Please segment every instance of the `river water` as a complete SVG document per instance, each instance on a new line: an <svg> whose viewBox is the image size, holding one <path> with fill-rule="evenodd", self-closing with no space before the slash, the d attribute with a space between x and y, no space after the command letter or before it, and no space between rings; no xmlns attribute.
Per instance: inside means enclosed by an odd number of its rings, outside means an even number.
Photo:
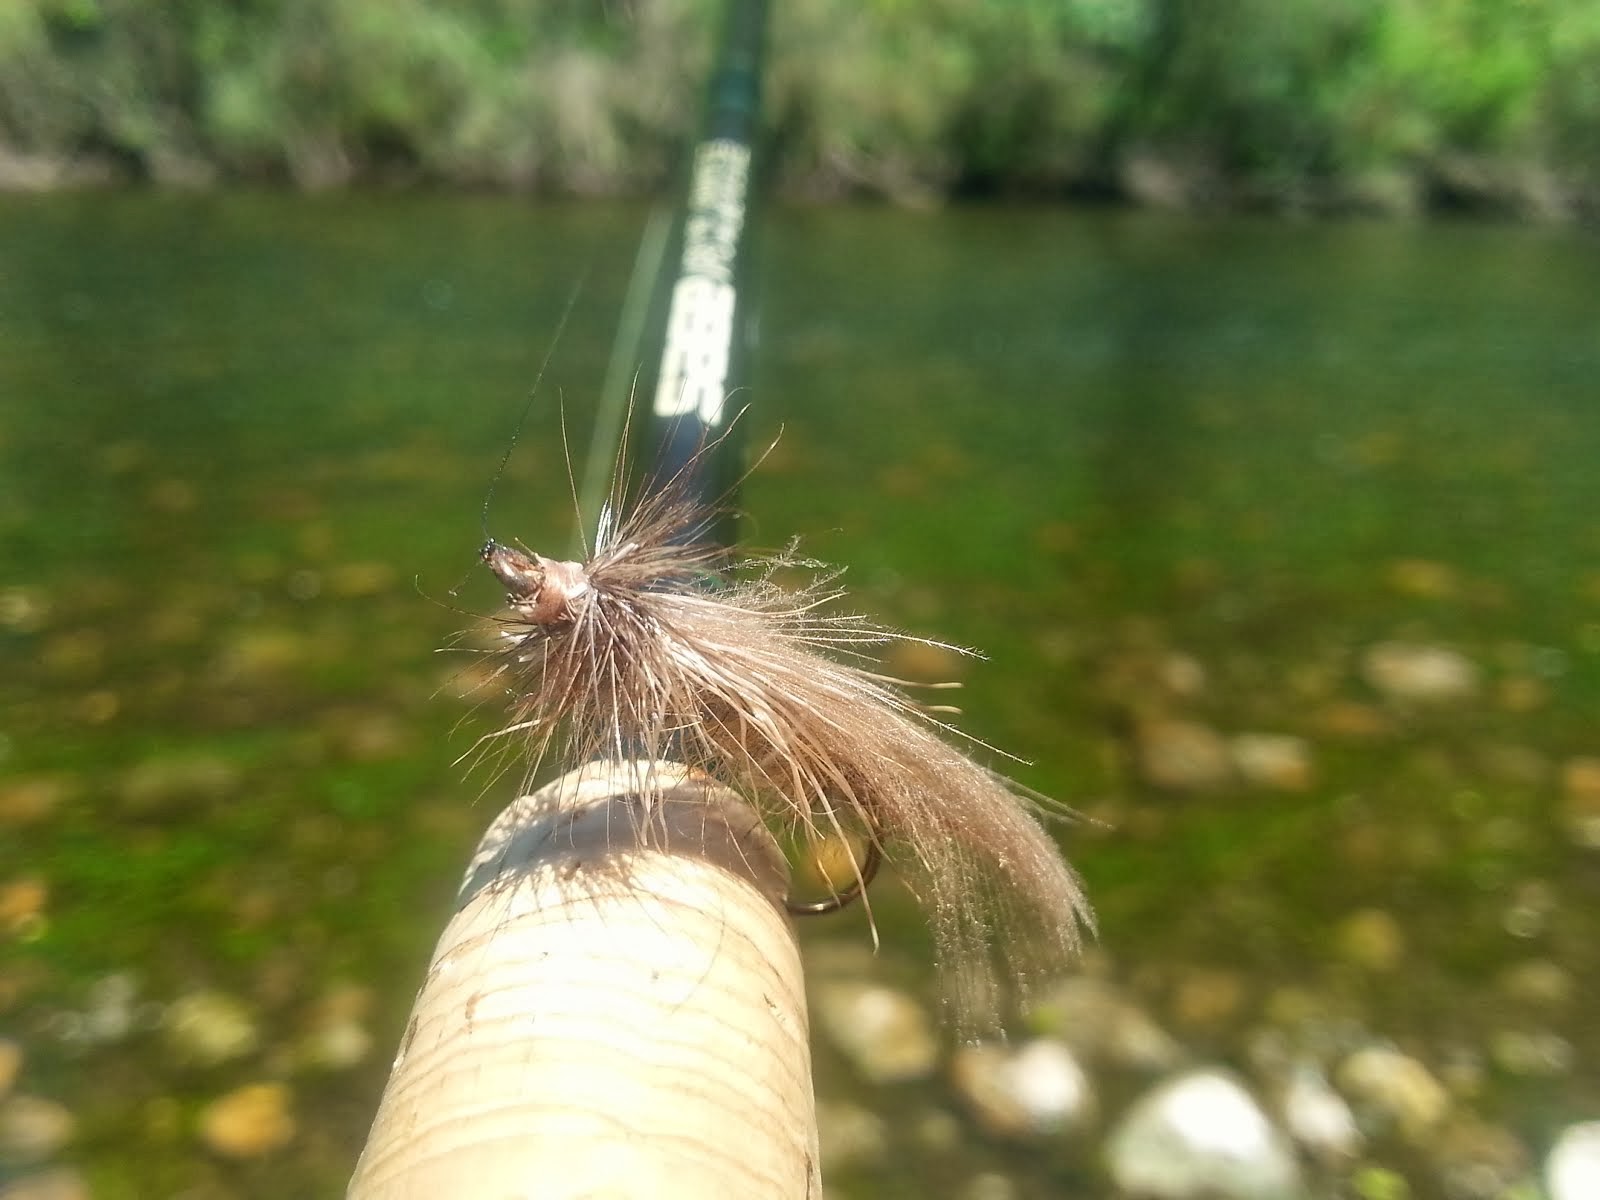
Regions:
<svg viewBox="0 0 1600 1200"><path fill-rule="evenodd" d="M1600 844L1600 246L1584 233L1471 225L1301 224L991 208L941 213L823 210L767 213L751 444L778 443L744 488L746 541L844 564L856 605L899 627L984 650L984 663L911 656L896 671L961 676L965 728L1028 761L1007 769L1093 818L1061 832L1101 914L1088 971L1180 1042L1190 1062L1224 1064L1260 1085L1271 1045L1328 1073L1361 1046L1395 1045L1451 1094L1448 1123L1514 1185L1567 1122L1600 1117ZM350 1169L461 863L510 786L452 765L490 723L456 698L459 658L433 653L498 598L475 564L482 498L574 285L585 281L488 515L492 532L547 546L572 528L558 414L581 449L644 214L626 206L540 207L488 198L85 195L0 201L0 1026L24 1053L16 1086L74 1125L36 1156L78 1168L96 1197L334 1195ZM828 1110L882 1120L869 1151L834 1155L838 1195L974 1195L989 1171L1026 1196L1097 1194L1094 1138L1001 1140L981 1134L945 1081L871 1089L824 1036L816 1066ZM885 949L871 959L858 915L805 929L816 962L927 997L926 944L910 905L885 889ZM1399 1178L1416 1196L1472 1194L1416 1140L1374 1127L1356 1158L1313 1179ZM218 1100L259 1084L236 1158L202 1149ZM1108 1124L1142 1077L1110 1065L1098 1075Z"/></svg>

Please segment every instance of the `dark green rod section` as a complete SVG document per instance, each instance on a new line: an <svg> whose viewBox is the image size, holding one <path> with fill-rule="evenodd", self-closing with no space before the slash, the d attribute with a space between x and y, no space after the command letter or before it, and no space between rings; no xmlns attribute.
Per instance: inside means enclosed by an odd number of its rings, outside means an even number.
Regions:
<svg viewBox="0 0 1600 1200"><path fill-rule="evenodd" d="M753 198L767 8L767 0L731 0L717 62L708 86L707 116L690 161L687 181L648 318L643 369L637 384L629 459L641 470L646 490L680 475L689 495L713 514L692 536L729 547L736 541L731 497L742 472L741 438L728 429L749 402L748 382L754 330L751 203Z"/></svg>

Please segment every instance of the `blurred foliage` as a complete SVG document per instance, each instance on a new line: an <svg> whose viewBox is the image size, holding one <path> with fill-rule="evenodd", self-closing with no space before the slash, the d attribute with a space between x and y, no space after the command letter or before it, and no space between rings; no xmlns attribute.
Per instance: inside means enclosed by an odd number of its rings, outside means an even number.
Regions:
<svg viewBox="0 0 1600 1200"><path fill-rule="evenodd" d="M791 191L816 195L877 194L915 202L954 193L1091 193L1177 204L1217 202L1406 209L1444 201L1552 217L1594 210L1600 187L1600 6L1589 0L787 0L776 4L768 87L779 174ZM701 84L724 4L716 0L11 0L0 6L0 186L39 186L105 176L194 184L220 178L283 179L311 188L374 180L428 181L578 194L642 191L664 178L697 114Z"/></svg>

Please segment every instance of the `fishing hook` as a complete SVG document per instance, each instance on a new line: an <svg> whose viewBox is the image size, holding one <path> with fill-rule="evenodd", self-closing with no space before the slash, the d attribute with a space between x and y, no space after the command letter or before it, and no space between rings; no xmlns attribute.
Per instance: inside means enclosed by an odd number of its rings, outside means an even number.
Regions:
<svg viewBox="0 0 1600 1200"><path fill-rule="evenodd" d="M823 915L843 910L860 897L875 878L882 861L882 853L876 839L868 840L866 856L860 867L857 879L844 889L825 898L813 901L797 901L785 898L785 906L791 914L802 916Z"/></svg>

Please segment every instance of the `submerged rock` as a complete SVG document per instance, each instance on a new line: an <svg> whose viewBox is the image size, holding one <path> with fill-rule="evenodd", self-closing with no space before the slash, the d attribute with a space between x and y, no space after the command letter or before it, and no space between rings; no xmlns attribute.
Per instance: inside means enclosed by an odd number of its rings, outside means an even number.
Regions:
<svg viewBox="0 0 1600 1200"><path fill-rule="evenodd" d="M1496 1065L1509 1075L1525 1077L1558 1077L1571 1071L1577 1059L1577 1052L1569 1040L1550 1030L1509 1029L1495 1032L1488 1040L1490 1056Z"/></svg>
<svg viewBox="0 0 1600 1200"><path fill-rule="evenodd" d="M160 1023L161 1006L142 999L140 980L130 971L118 971L99 978L90 987L82 1011L61 1011L52 1022L52 1029L63 1042L82 1045L101 1045L117 1043L137 1033L148 1031Z"/></svg>
<svg viewBox="0 0 1600 1200"><path fill-rule="evenodd" d="M75 779L64 774L37 774L15 777L0 784L0 828L19 828L42 823L56 813L78 790Z"/></svg>
<svg viewBox="0 0 1600 1200"><path fill-rule="evenodd" d="M92 1195L87 1181L81 1173L71 1168L60 1167L38 1172L5 1183L4 1190L0 1190L0 1196L5 1200L90 1200Z"/></svg>
<svg viewBox="0 0 1600 1200"><path fill-rule="evenodd" d="M1403 963L1407 950L1405 936L1400 924L1392 914L1382 909L1365 909L1351 914L1340 923L1336 937L1340 957L1355 966L1370 972L1392 972Z"/></svg>
<svg viewBox="0 0 1600 1200"><path fill-rule="evenodd" d="M1014 1050L1002 1045L970 1045L958 1050L952 1064L952 1079L956 1090L983 1129L994 1136L1024 1138L1080 1130L1093 1120L1096 1108L1091 1081L1069 1046L1059 1040L1037 1038Z"/></svg>
<svg viewBox="0 0 1600 1200"><path fill-rule="evenodd" d="M298 1065L313 1069L338 1071L350 1068L367 1058L374 1045L373 1035L365 1026L354 1020L345 1020L321 1026L309 1032L295 1044L295 1060Z"/></svg>
<svg viewBox="0 0 1600 1200"><path fill-rule="evenodd" d="M0 1162L21 1163L36 1163L52 1157L71 1141L76 1127L75 1117L62 1105L51 1100L19 1093L0 1103Z"/></svg>
<svg viewBox="0 0 1600 1200"><path fill-rule="evenodd" d="M1561 780L1564 823L1577 845L1600 850L1600 757L1579 756L1567 760L1561 767Z"/></svg>
<svg viewBox="0 0 1600 1200"><path fill-rule="evenodd" d="M1476 664L1458 652L1444 647L1395 641L1374 644L1363 656L1361 666L1362 676L1370 686L1391 700L1416 704L1444 704L1469 698L1479 691L1479 670Z"/></svg>
<svg viewBox="0 0 1600 1200"><path fill-rule="evenodd" d="M826 984L819 989L816 1007L820 1025L836 1048L848 1058L865 1080L878 1083L925 1079L934 1072L939 1050L927 1013L910 995L883 986L842 982Z"/></svg>
<svg viewBox="0 0 1600 1200"><path fill-rule="evenodd" d="M189 994L174 1002L167 1011L164 1022L166 1041L180 1061L194 1066L211 1067L248 1055L258 1048L260 1038L255 1019L241 1001L220 991L206 990Z"/></svg>
<svg viewBox="0 0 1600 1200"><path fill-rule="evenodd" d="M825 1173L847 1168L881 1163L887 1154L890 1140L887 1124L880 1115L861 1105L838 1101L818 1101L816 1114L823 1169Z"/></svg>
<svg viewBox="0 0 1600 1200"><path fill-rule="evenodd" d="M1144 722L1137 729L1137 756L1140 773L1147 782L1159 788L1177 791L1201 791L1217 789L1230 781L1233 775L1233 762L1227 742L1211 728L1197 722L1164 718Z"/></svg>
<svg viewBox="0 0 1600 1200"><path fill-rule="evenodd" d="M7 1038L0 1038L0 1098L4 1098L10 1091L20 1073L24 1056L21 1045L15 1041Z"/></svg>
<svg viewBox="0 0 1600 1200"><path fill-rule="evenodd" d="M1106 1150L1107 1168L1116 1186L1128 1195L1158 1200L1291 1200L1304 1194L1299 1168L1287 1138L1274 1126L1247 1090L1230 1073L1202 1069L1162 1083L1135 1103L1109 1137Z"/></svg>
<svg viewBox="0 0 1600 1200"><path fill-rule="evenodd" d="M1530 959L1508 966L1497 979L1497 987L1507 999L1519 1005L1552 1012L1564 1012L1572 1006L1579 994L1579 986L1570 971L1558 962L1548 959Z"/></svg>
<svg viewBox="0 0 1600 1200"><path fill-rule="evenodd" d="M1315 778L1309 744L1303 738L1287 735L1255 733L1237 735L1232 741L1230 749L1234 767L1245 782L1255 787L1281 791L1304 791L1311 787Z"/></svg>
<svg viewBox="0 0 1600 1200"><path fill-rule="evenodd" d="M214 1153L227 1158L245 1159L260 1157L284 1146L295 1136L296 1124L290 1106L291 1097L287 1087L279 1083L259 1083L239 1088L213 1101L200 1114L199 1131L202 1142Z"/></svg>
<svg viewBox="0 0 1600 1200"><path fill-rule="evenodd" d="M1544 1177L1549 1200L1593 1200L1600 1195L1600 1120L1570 1125L1559 1135L1545 1162Z"/></svg>
<svg viewBox="0 0 1600 1200"><path fill-rule="evenodd" d="M47 920L46 913L50 899L50 887L45 880L37 876L24 876L7 881L0 881L0 935L9 935L20 940L40 930Z"/></svg>
<svg viewBox="0 0 1600 1200"><path fill-rule="evenodd" d="M1507 1130L1474 1118L1463 1118L1449 1123L1430 1140L1428 1151L1437 1175L1451 1200L1501 1200L1505 1197L1534 1194L1528 1175L1528 1153L1520 1140Z"/></svg>
<svg viewBox="0 0 1600 1200"><path fill-rule="evenodd" d="M120 781L120 790L126 812L134 816L167 817L231 797L240 787L241 776L237 767L227 759L217 754L184 751L147 758L124 773Z"/></svg>
<svg viewBox="0 0 1600 1200"><path fill-rule="evenodd" d="M1238 972L1214 968L1186 968L1176 981L1171 1003L1171 1015L1175 1023L1188 1029L1217 1029L1236 1019L1246 1002L1248 994L1248 981Z"/></svg>
<svg viewBox="0 0 1600 1200"><path fill-rule="evenodd" d="M1374 1046L1357 1051L1344 1060L1336 1074L1336 1080L1343 1092L1356 1103L1358 1110L1364 1110L1385 1126L1395 1128L1405 1138L1415 1144L1436 1127L1449 1111L1450 1097L1442 1083L1419 1061L1391 1048Z"/></svg>
<svg viewBox="0 0 1600 1200"><path fill-rule="evenodd" d="M1326 1163L1336 1163L1353 1159L1361 1150L1363 1141L1350 1106L1314 1064L1302 1063L1292 1069L1282 1097L1282 1115L1290 1135L1316 1159Z"/></svg>

